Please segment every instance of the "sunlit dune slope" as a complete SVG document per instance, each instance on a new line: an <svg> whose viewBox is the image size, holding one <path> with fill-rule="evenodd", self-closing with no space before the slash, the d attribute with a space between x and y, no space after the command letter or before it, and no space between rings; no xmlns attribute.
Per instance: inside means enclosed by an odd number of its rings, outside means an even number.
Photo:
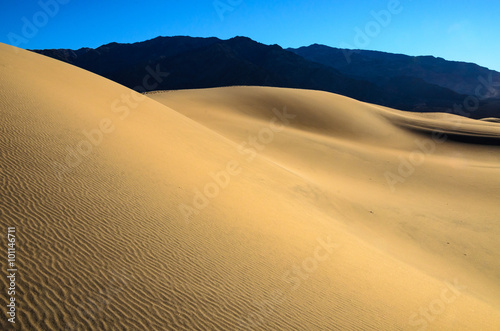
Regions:
<svg viewBox="0 0 500 331"><path fill-rule="evenodd" d="M409 113L364 103L325 92L253 87L235 87L231 88L149 93L150 97L171 107L243 146L248 146L251 138L261 136L254 145L254 150L259 150L259 155L308 180L315 189L314 195L323 210L340 214L335 217L346 224L350 231L378 249L439 279L459 278L468 284L469 291L498 307L500 296L499 242L500 230L498 219L500 209L497 199L500 188L500 126L495 123L473 120L451 114ZM274 107L286 107L291 118L287 129L268 142L265 132Z"/></svg>
<svg viewBox="0 0 500 331"><path fill-rule="evenodd" d="M234 88L161 93L144 96L91 73L33 53L0 44L0 211L2 227L15 226L17 235L17 302L16 328L26 330L227 330L250 330L422 329L498 329L500 325L498 246L498 224L499 152L494 140L499 130L494 122L464 122L456 137L471 131L492 141L487 145L452 139L439 143L403 182L389 183L387 173L404 178L398 171L401 160L415 150L415 140L426 142L434 125L448 124L448 119L417 117L321 92L263 88ZM7 305L7 277L1 277L1 305ZM1 330L13 326L2 317Z"/></svg>

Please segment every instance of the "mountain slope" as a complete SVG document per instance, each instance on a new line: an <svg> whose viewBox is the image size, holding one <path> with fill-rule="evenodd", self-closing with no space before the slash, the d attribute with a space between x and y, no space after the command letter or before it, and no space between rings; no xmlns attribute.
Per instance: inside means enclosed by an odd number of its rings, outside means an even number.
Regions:
<svg viewBox="0 0 500 331"><path fill-rule="evenodd" d="M316 44L309 46L289 50L311 61L329 66L351 77L372 82L385 90L389 90L395 95L420 96L423 108L428 107L423 100L432 100L435 107L449 108L446 112L461 113L473 118L494 117L499 117L500 91L500 73L472 63L449 61L431 56L411 56L373 51L340 49ZM461 100L457 100L451 91L463 95ZM408 109L403 106L394 103L393 108ZM457 110L457 105L461 106L462 110ZM463 111L463 108L473 109L468 111ZM417 106L412 110L418 110Z"/></svg>
<svg viewBox="0 0 500 331"><path fill-rule="evenodd" d="M373 82L380 82L395 77L404 76L418 78L428 83L440 86L465 95L475 95L477 87L482 85L479 95L481 99L500 97L500 73L472 63L449 61L431 56L411 56L374 51L341 49L315 44L310 46L289 50L309 60L327 65L338 70L344 74Z"/></svg>
<svg viewBox="0 0 500 331"><path fill-rule="evenodd" d="M36 52L73 64L113 80L130 88L141 86L145 76L151 69L169 73L168 78L146 90L182 89L245 85L283 87L321 90L341 94L359 100L411 111L451 111L454 103L462 103L466 96L442 87L419 80L415 83L415 78L395 77L380 85L378 80L369 82L365 79L358 79L342 73L328 65L323 65L303 58L276 45L263 45L243 36L223 41L216 38L160 37L145 42L130 44L107 44L96 49L66 50L37 50Z"/></svg>

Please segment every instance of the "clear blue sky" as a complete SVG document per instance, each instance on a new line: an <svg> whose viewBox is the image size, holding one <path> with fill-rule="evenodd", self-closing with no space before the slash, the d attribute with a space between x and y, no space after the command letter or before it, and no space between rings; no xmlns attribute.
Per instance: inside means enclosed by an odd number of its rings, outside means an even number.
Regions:
<svg viewBox="0 0 500 331"><path fill-rule="evenodd" d="M385 15L381 23L377 23L371 13L387 9L395 0L348 1L334 0L305 1L301 0L202 0L198 1L180 0L174 1L104 0L24 0L20 1L3 1L0 5L0 42L17 45L27 49L96 47L113 41L127 43L146 40L159 36L185 35L203 37L215 36L226 40L237 35L246 36L266 44L278 44L283 47L297 47L318 43L336 47L349 46L356 48L377 50L412 55L434 55L450 60L473 62L500 71L500 0L478 0L474 1L454 0L399 0L399 6L394 6L389 19ZM58 10L51 16L46 14L41 3L58 3ZM368 37L359 36L360 29L365 33L368 26ZM34 23L37 31L26 27ZM49 12L55 8L49 5ZM218 4L218 11L214 3Z"/></svg>

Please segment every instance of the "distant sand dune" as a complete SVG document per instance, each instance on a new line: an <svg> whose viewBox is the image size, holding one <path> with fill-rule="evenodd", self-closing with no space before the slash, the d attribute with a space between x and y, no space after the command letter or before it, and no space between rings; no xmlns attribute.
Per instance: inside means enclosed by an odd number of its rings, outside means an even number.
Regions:
<svg viewBox="0 0 500 331"><path fill-rule="evenodd" d="M350 330L417 330L421 329L492 330L500 329L500 232L498 194L500 187L500 151L496 142L500 134L500 124L440 114L411 114L364 103L325 92L257 87L239 87L153 93L144 96L94 74L30 52L0 44L0 211L2 227L16 226L18 234L18 314L15 327L24 330ZM1 305L7 305L7 277L1 277ZM10 326L3 317L0 329Z"/></svg>
<svg viewBox="0 0 500 331"><path fill-rule="evenodd" d="M482 121L491 122L500 123L500 118L485 118L481 119Z"/></svg>

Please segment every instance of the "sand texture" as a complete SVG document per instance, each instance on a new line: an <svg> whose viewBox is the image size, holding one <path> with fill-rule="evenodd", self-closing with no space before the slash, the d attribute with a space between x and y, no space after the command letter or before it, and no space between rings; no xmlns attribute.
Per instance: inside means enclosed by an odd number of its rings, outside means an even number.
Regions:
<svg viewBox="0 0 500 331"><path fill-rule="evenodd" d="M326 92L262 87L235 87L140 94L89 72L37 54L0 44L0 221L2 225L2 246L7 252L6 228L15 225L17 233L17 330L500 330L500 123L494 119L472 120L453 115L408 113L369 104ZM4 253L0 286L0 301L4 312L7 302L7 259ZM5 315L1 320L0 330L12 328Z"/></svg>

